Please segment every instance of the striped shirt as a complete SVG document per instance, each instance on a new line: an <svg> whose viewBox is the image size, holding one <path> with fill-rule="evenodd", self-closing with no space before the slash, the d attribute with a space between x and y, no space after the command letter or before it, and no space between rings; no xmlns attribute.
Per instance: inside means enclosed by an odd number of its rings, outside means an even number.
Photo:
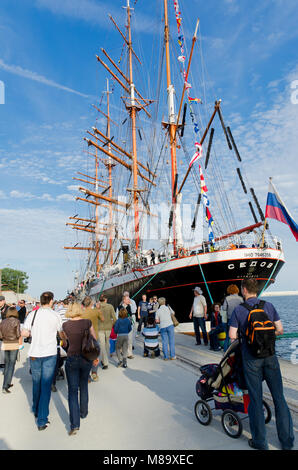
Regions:
<svg viewBox="0 0 298 470"><path fill-rule="evenodd" d="M148 349L154 350L155 349L159 347L158 337L159 335L159 330L158 326L154 325L156 326L147 326L143 328L143 330L142 334L144 337L144 346Z"/></svg>

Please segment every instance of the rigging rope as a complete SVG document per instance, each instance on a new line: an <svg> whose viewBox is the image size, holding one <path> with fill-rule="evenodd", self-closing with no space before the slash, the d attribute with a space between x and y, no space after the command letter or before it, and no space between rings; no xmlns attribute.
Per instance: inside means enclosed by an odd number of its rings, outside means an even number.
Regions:
<svg viewBox="0 0 298 470"><path fill-rule="evenodd" d="M277 266L282 254L282 251L280 251L280 253L273 270L272 270L271 274L268 279L264 287L259 295L260 298L263 292L264 292L267 287L267 286L269 283L277 267Z"/></svg>

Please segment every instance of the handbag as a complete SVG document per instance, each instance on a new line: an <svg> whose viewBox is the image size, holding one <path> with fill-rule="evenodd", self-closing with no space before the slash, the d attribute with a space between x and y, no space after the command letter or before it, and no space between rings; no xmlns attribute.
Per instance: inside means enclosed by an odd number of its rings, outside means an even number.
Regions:
<svg viewBox="0 0 298 470"><path fill-rule="evenodd" d="M81 353L84 358L90 361L94 361L100 354L100 348L99 344L96 339L92 336L89 329L85 329L82 340L82 348Z"/></svg>
<svg viewBox="0 0 298 470"><path fill-rule="evenodd" d="M175 327L179 325L179 322L176 317L174 313L171 313L171 318L173 322L174 326Z"/></svg>
<svg viewBox="0 0 298 470"><path fill-rule="evenodd" d="M179 325L179 321L177 319L175 315L175 313L171 307L169 305L168 307L170 311L172 321L174 325L174 327L178 326Z"/></svg>

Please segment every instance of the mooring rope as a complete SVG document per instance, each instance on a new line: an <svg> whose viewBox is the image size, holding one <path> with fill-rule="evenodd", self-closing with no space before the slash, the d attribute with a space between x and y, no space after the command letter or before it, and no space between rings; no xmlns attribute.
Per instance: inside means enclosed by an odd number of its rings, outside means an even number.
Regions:
<svg viewBox="0 0 298 470"><path fill-rule="evenodd" d="M198 262L200 269L205 285L212 304L214 303L206 280L204 275L203 270L200 263L199 259L198 254L196 254Z"/></svg>
<svg viewBox="0 0 298 470"><path fill-rule="evenodd" d="M151 277L150 278L131 298L134 299L134 297L136 297L139 293L140 292L144 289L149 282L153 280L156 275L159 274L159 273L163 268L165 266L167 266L167 265L171 260L170 258L163 267L162 265L162 267Z"/></svg>

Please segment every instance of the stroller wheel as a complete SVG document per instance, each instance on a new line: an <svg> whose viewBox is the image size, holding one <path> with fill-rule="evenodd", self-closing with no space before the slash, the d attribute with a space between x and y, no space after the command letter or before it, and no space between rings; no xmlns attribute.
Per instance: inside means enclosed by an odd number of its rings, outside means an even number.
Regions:
<svg viewBox="0 0 298 470"><path fill-rule="evenodd" d="M207 402L204 401L204 400L200 400L195 403L194 409L195 415L198 420L201 424L206 426L209 425L212 419L212 412L210 407Z"/></svg>
<svg viewBox="0 0 298 470"><path fill-rule="evenodd" d="M270 408L266 401L263 400L263 407L265 420L265 424L267 424L271 421L272 415L271 409Z"/></svg>
<svg viewBox="0 0 298 470"><path fill-rule="evenodd" d="M234 411L230 410L225 410L222 415L222 420L221 418L223 428L227 435L232 438L238 438L241 436L243 428L242 423L238 415Z"/></svg>

